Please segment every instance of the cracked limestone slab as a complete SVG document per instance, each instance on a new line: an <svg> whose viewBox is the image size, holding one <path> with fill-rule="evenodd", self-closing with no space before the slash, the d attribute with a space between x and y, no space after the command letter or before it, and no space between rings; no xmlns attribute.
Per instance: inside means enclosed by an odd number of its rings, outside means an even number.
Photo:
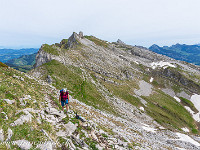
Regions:
<svg viewBox="0 0 200 150"><path fill-rule="evenodd" d="M14 121L14 123L9 124L12 126L21 125L26 122L31 122L32 121L32 117L33 117L28 111L24 111L25 114L26 112L26 115L22 115L21 117Z"/></svg>
<svg viewBox="0 0 200 150"><path fill-rule="evenodd" d="M58 116L62 118L65 118L66 117L66 113L65 115L63 111L58 111L57 109L53 108L46 108L46 112L49 114Z"/></svg>
<svg viewBox="0 0 200 150"><path fill-rule="evenodd" d="M65 131L61 130L58 130L60 131L56 133L57 136L64 137L67 135Z"/></svg>
<svg viewBox="0 0 200 150"><path fill-rule="evenodd" d="M41 150L53 150L52 142L50 141L48 141L41 144L38 144L36 148L40 149Z"/></svg>
<svg viewBox="0 0 200 150"><path fill-rule="evenodd" d="M11 138L13 134L13 132L9 127L7 133L8 135L6 141L10 141Z"/></svg>
<svg viewBox="0 0 200 150"><path fill-rule="evenodd" d="M4 99L4 102L5 100L8 104L12 104L16 101L14 100Z"/></svg>
<svg viewBox="0 0 200 150"><path fill-rule="evenodd" d="M65 125L66 131L67 136L71 136L73 132L77 129L78 124L74 124L71 122L69 122Z"/></svg>
<svg viewBox="0 0 200 150"><path fill-rule="evenodd" d="M13 141L13 145L14 144L18 145L18 147L24 150L27 150L31 148L32 146L32 145L29 141L25 140L16 140L18 141Z"/></svg>
<svg viewBox="0 0 200 150"><path fill-rule="evenodd" d="M0 129L0 141L3 142L4 140L4 134L3 129Z"/></svg>
<svg viewBox="0 0 200 150"><path fill-rule="evenodd" d="M148 83L143 80L142 79L139 83L139 85L140 89L138 90L133 91L137 94L135 95L142 96L150 96L150 95L152 92L152 85Z"/></svg>
<svg viewBox="0 0 200 150"><path fill-rule="evenodd" d="M5 119L3 120L8 120L8 117L6 113L4 112L0 112L5 115Z"/></svg>

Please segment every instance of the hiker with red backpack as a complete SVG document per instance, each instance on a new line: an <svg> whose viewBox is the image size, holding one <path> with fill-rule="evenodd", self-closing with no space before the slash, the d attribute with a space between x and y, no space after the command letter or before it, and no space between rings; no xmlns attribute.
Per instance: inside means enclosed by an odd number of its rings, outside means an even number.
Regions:
<svg viewBox="0 0 200 150"><path fill-rule="evenodd" d="M66 88L65 88L61 90L60 89L60 93L59 100L60 104L62 107L62 111L64 111L64 107L66 106L67 113L69 109L68 103L69 105L69 94Z"/></svg>

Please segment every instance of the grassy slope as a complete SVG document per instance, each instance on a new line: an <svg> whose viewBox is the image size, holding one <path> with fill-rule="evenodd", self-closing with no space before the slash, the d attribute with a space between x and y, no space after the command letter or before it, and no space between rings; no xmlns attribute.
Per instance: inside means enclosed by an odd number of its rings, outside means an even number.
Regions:
<svg viewBox="0 0 200 150"><path fill-rule="evenodd" d="M143 97L143 99L144 99L148 102L147 113L151 116L159 123L162 125L166 126L171 129L175 128L178 129L185 127L188 127L193 133L197 133L195 122L193 118L192 118L190 114L184 107L171 97L165 94L160 91L158 91L149 97Z"/></svg>
<svg viewBox="0 0 200 150"><path fill-rule="evenodd" d="M199 133L196 129L195 121L194 120L188 111L179 103L173 98L159 90L155 90L157 91L147 97L142 96L142 98L146 100L148 102L147 107L145 107L145 109L149 115L159 123L164 126L170 129L174 129L175 128L180 130L180 129L184 127L188 127L193 133ZM138 98L135 97L133 92L135 87L136 88L137 88L136 84L132 81L126 81L126 84L120 85L113 84L105 82L101 81L106 87L110 91L115 95L134 105L138 107L143 106L144 107L141 103Z"/></svg>
<svg viewBox="0 0 200 150"><path fill-rule="evenodd" d="M185 106L187 106L191 108L191 110L192 110L196 113L198 113L198 111L194 105L191 101L185 98L181 97L179 97L181 101L181 103Z"/></svg>
<svg viewBox="0 0 200 150"><path fill-rule="evenodd" d="M53 85L59 89L63 89L61 88L66 87L72 92L70 94L75 98L76 98L81 101L96 108L106 110L112 112L114 112L111 107L105 99L102 94L98 92L95 86L87 79L80 76L82 74L82 70L78 68L71 66L66 66L62 64L55 60L51 60L53 61L47 63L42 66L42 68L46 70L46 74L43 77L43 79L45 79L47 75L51 75L54 81L53 80Z"/></svg>
<svg viewBox="0 0 200 150"><path fill-rule="evenodd" d="M86 38L91 41L92 41L97 45L105 47L108 47L108 43L107 45L106 41L101 40L93 36L83 36Z"/></svg>
<svg viewBox="0 0 200 150"><path fill-rule="evenodd" d="M179 93L184 90L181 85L176 82L172 80L167 80L161 77L155 77L153 82L151 83L153 84L156 91L156 92L151 95L148 97L141 97L144 99L148 102L147 113L152 117L159 123L162 125L167 127L171 129L176 128L176 129L180 129L184 127L188 127L193 133L198 133L197 128L195 121L190 114L184 107L184 106L188 106L189 107L196 112L197 111L192 103L188 100L181 100L181 103L178 103L175 99L161 91L160 89L163 88L167 88L171 87L175 93ZM150 80L145 78L146 82Z"/></svg>
<svg viewBox="0 0 200 150"><path fill-rule="evenodd" d="M133 92L136 87L137 89L137 83L136 83L133 81L124 81L122 85L112 84L107 82L103 82L102 80L102 82L109 91L113 93L112 94L128 102L133 105L138 106L136 107L142 106L141 102L140 102L139 98L135 97ZM121 83L119 82L122 82L118 80L117 82Z"/></svg>
<svg viewBox="0 0 200 150"><path fill-rule="evenodd" d="M54 48L56 47L53 47L53 45L44 44L42 48L45 52L58 56L59 56L59 52Z"/></svg>

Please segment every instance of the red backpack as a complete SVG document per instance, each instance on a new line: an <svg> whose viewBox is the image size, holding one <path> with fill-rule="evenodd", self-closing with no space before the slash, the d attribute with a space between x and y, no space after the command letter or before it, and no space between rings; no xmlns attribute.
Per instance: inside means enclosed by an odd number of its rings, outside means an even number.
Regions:
<svg viewBox="0 0 200 150"><path fill-rule="evenodd" d="M65 95L63 91L63 90L64 89L60 90L60 92L61 100L64 101L67 99L68 99L68 94L69 94L67 90Z"/></svg>

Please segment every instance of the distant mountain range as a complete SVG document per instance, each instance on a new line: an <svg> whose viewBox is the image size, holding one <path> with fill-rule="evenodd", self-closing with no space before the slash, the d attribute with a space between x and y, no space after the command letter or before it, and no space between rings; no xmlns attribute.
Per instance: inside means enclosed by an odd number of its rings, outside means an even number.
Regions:
<svg viewBox="0 0 200 150"><path fill-rule="evenodd" d="M148 48L150 49L150 50L159 54L165 55L172 58L179 60L184 61L195 64L196 65L200 65L200 46L199 44L195 45L178 44L170 46L171 47L166 46L160 47L157 45L155 44Z"/></svg>
<svg viewBox="0 0 200 150"><path fill-rule="evenodd" d="M34 64L35 64L35 58L37 53L33 53L35 54L25 55L20 56L22 57L12 59L7 61L5 64L17 70L19 70L23 72L26 72L32 69Z"/></svg>
<svg viewBox="0 0 200 150"><path fill-rule="evenodd" d="M39 48L26 48L24 49L0 49L0 61L4 63L9 60L16 58L18 58L23 55L28 55L38 52Z"/></svg>

